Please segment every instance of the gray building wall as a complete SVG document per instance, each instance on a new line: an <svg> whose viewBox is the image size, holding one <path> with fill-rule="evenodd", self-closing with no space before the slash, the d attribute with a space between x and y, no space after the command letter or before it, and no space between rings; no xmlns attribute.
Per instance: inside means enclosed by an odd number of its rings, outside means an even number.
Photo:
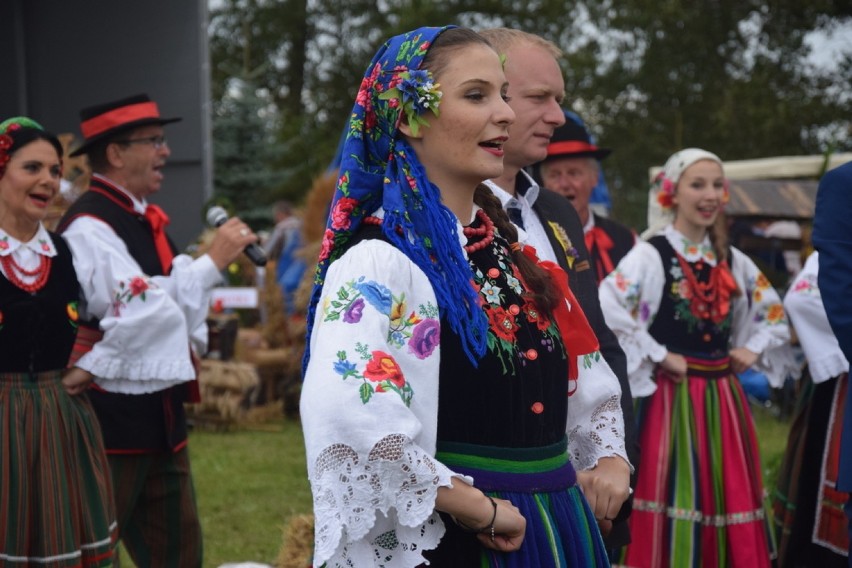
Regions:
<svg viewBox="0 0 852 568"><path fill-rule="evenodd" d="M30 116L55 133L71 132L80 137L79 112L81 108L145 92L158 103L161 114L168 117L181 116L183 121L165 127L171 153L162 189L150 201L160 204L172 217L169 232L181 248L195 240L203 226L203 204L212 194L212 159L209 102L209 65L207 39L207 1L200 0L0 0L0 70L0 119L22 114Z"/></svg>

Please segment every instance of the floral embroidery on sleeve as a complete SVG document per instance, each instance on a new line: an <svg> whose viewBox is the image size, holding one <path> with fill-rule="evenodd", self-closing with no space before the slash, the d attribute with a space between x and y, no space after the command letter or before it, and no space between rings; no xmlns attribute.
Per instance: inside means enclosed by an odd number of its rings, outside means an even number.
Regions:
<svg viewBox="0 0 852 568"><path fill-rule="evenodd" d="M0 251L4 251L8 249L10 245L9 246L8 240L8 236L4 235L4 236L0 237Z"/></svg>
<svg viewBox="0 0 852 568"><path fill-rule="evenodd" d="M407 344L411 352L421 359L429 357L439 344L440 328L438 320L438 309L431 302L410 311L404 293L397 296L385 286L362 276L357 280L350 281L340 288L332 297L325 300L323 308L325 322L341 320L345 323L354 324L359 322L363 316L364 308L369 305L389 319L388 341L392 346L400 348Z"/></svg>
<svg viewBox="0 0 852 568"><path fill-rule="evenodd" d="M624 294L623 298L626 306L630 307L630 314L633 319L641 323L648 322L651 317L651 311L647 301L640 299L640 288L639 284L630 280L623 271L616 267L611 276L618 291Z"/></svg>
<svg viewBox="0 0 852 568"><path fill-rule="evenodd" d="M764 306L758 306L765 301L764 295L772 286L764 274L759 272L754 277L750 277L747 284L747 288L751 290L749 297L749 301L750 305L757 304L758 309L754 316L754 322L765 322L771 325L783 324L786 325L787 321L782 304L778 302L774 302L768 303Z"/></svg>
<svg viewBox="0 0 852 568"><path fill-rule="evenodd" d="M118 288L115 294L115 298L113 304L113 315L120 318L122 310L135 298L139 298L142 302L146 301L146 291L157 287L152 281L147 278L137 276L130 279L130 282L120 281Z"/></svg>
<svg viewBox="0 0 852 568"><path fill-rule="evenodd" d="M797 293L801 293L811 295L820 295L815 276L813 275L806 275L795 282L795 283L791 291Z"/></svg>
<svg viewBox="0 0 852 568"><path fill-rule="evenodd" d="M411 401L414 393L411 385L407 382L399 365L391 354L378 350L370 351L366 345L357 342L355 349L366 364L362 371L358 371L358 364L349 360L346 351L338 351L337 355L338 359L334 364L334 370L344 381L350 379L361 380L359 392L362 403L367 404L374 394L393 392L398 394L406 406L410 406Z"/></svg>

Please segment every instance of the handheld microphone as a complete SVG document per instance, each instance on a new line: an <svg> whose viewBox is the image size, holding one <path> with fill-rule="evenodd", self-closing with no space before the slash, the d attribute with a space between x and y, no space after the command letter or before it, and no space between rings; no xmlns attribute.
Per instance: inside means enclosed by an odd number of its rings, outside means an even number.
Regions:
<svg viewBox="0 0 852 568"><path fill-rule="evenodd" d="M224 224L228 219L228 215L224 208L219 206L215 206L208 209L206 216L207 223L212 226L217 228ZM262 248L255 243L251 243L245 247L244 252L249 259L257 266L265 266L267 262L267 258Z"/></svg>

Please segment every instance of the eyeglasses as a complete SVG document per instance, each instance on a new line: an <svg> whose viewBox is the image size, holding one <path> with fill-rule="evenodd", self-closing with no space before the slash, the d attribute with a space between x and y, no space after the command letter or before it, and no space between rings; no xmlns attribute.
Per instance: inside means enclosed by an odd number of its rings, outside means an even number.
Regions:
<svg viewBox="0 0 852 568"><path fill-rule="evenodd" d="M162 148L167 145L167 141L165 137L161 135L143 138L122 140L117 141L118 143L127 145L136 143L139 144L151 144L156 151Z"/></svg>

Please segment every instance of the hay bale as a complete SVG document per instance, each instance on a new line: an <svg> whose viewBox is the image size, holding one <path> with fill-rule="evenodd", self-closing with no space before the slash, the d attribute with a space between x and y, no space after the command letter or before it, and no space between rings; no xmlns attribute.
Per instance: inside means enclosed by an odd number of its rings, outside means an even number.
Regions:
<svg viewBox="0 0 852 568"><path fill-rule="evenodd" d="M255 366L249 363L230 361L202 360L199 376L199 386L202 399L200 403L187 405L187 412L190 417L201 421L208 420L225 427L232 425L242 418L247 410L253 403L257 395L260 380Z"/></svg>
<svg viewBox="0 0 852 568"><path fill-rule="evenodd" d="M314 534L314 515L299 515L292 518L284 529L282 546L275 564L276 568L307 568L312 566Z"/></svg>

